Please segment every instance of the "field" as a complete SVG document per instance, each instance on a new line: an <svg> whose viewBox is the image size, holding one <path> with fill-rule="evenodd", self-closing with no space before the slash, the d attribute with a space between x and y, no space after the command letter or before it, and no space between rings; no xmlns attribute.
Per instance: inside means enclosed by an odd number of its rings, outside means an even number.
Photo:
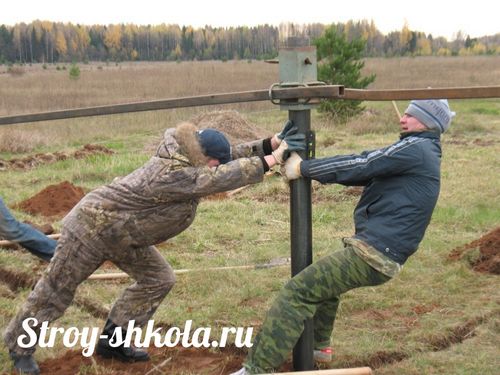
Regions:
<svg viewBox="0 0 500 375"><path fill-rule="evenodd" d="M377 374L497 374L500 366L500 293L497 272L480 272L472 268L481 261L478 242L466 250L460 248L489 234L498 256L498 233L500 226L500 99L452 100L449 105L458 113L448 133L442 137L443 156L441 193L433 218L418 252L405 265L400 275L382 287L355 290L344 295L332 340L335 353L332 368L371 366ZM265 181L231 196L222 195L203 200L192 227L158 247L174 269L198 269L178 276L177 284L153 317L161 327L181 327L191 318L195 327L210 327L215 338L223 327L259 327L274 297L289 277L288 267L248 270L202 271L209 267L252 265L289 257L289 209L288 186L277 174L266 177ZM249 130L263 134L278 131L288 114L267 102L86 118L0 127L0 195L10 207L32 197L50 185L67 182L87 192L137 168L149 158L163 130L183 120L215 111L227 111ZM67 66L24 66L14 74L0 65L0 116L23 113L204 94L268 88L278 77L278 66L259 62L213 62L90 64L82 66L79 80L70 80ZM41 348L35 354L44 374L226 374L239 368L245 352L232 346L224 349L154 349L152 365L124 366L95 356L86 360L78 347L68 351L59 340L54 348ZM378 76L371 88L401 88L500 85L500 57L367 59L365 70ZM313 111L312 126L317 132L317 156L359 152L392 143L399 136L396 116L390 102L367 102L365 113L342 126ZM313 184L313 248L315 260L340 246L340 239L353 233L352 213L360 192L338 186ZM23 250L0 249L0 329L4 328L24 300L46 265ZM54 326L101 327L108 311L129 280L87 281L79 287L75 302ZM49 223L59 230L61 216L32 215L13 207L14 216L39 224ZM41 153L52 156L58 151L67 157L39 157L36 163L17 164L8 162ZM3 339L0 343L0 372L9 373L11 369ZM88 143L93 151L79 157L77 152ZM120 271L107 263L98 273ZM408 102L397 102L401 112ZM231 129L232 135L238 139L238 130Z"/></svg>

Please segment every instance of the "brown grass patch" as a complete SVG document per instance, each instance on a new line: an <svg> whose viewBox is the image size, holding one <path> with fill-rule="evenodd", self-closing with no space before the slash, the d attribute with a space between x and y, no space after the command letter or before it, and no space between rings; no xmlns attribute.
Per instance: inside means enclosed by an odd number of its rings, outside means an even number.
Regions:
<svg viewBox="0 0 500 375"><path fill-rule="evenodd" d="M58 151L53 153L40 153L20 158L14 158L7 160L0 159L0 170L12 169L23 170L34 168L40 165L53 163L55 162L72 158L81 159L94 155L101 154L113 154L113 151L103 146L99 145L86 144L81 148L71 153L61 152Z"/></svg>
<svg viewBox="0 0 500 375"><path fill-rule="evenodd" d="M7 71L8 74L13 77L20 76L24 75L26 73L26 69L24 67L20 66L10 66Z"/></svg>
<svg viewBox="0 0 500 375"><path fill-rule="evenodd" d="M0 152L19 153L30 152L37 148L42 146L46 146L50 144L50 140L46 137L41 135L36 132L30 131L17 130L9 129L10 130L0 131Z"/></svg>
<svg viewBox="0 0 500 375"><path fill-rule="evenodd" d="M500 71L499 56L479 56L469 57L463 56L443 57L433 56L423 57L371 58L366 59L363 74L367 75L373 73L377 75L375 82L370 85L370 89L392 89L438 87L449 87L490 85L497 80L493 77L499 77Z"/></svg>

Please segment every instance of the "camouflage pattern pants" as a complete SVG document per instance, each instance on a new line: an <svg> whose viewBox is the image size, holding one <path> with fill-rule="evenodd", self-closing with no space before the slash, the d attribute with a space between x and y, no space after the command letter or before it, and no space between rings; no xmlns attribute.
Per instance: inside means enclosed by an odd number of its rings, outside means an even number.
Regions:
<svg viewBox="0 0 500 375"><path fill-rule="evenodd" d="M358 287L379 285L391 279L370 266L361 258L357 256L350 245L346 245L344 249L333 253L312 264L291 279L280 292L269 311L261 329L256 338L244 366L251 374L271 372L282 364L295 345L302 333L305 319L313 318L314 326L314 347L318 349L328 347L341 294Z"/></svg>
<svg viewBox="0 0 500 375"><path fill-rule="evenodd" d="M142 326L146 324L175 283L175 276L173 270L156 248L152 247L123 249L123 248L106 248L101 245L93 247L86 246L69 232L64 232L58 242L55 255L50 264L22 307L15 317L10 322L5 332L4 337L7 347L18 354L32 354L36 348L20 348L17 343L17 339L20 335L25 334L22 323L26 318L33 317L39 321L38 326L33 328L38 334L40 325L44 321L52 322L63 314L72 301L77 287L91 275L105 260L109 260L137 281L126 289L111 309L109 319L119 326L126 326L130 320L135 320L136 326Z"/></svg>

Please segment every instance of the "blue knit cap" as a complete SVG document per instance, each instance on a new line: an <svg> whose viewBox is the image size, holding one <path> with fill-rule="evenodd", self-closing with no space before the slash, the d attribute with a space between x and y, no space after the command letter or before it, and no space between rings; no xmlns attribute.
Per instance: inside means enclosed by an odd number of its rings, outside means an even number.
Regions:
<svg viewBox="0 0 500 375"><path fill-rule="evenodd" d="M430 129L436 130L440 133L444 133L448 128L455 113L451 111L447 99L440 99L438 100L412 100L405 112L406 113L416 118Z"/></svg>
<svg viewBox="0 0 500 375"><path fill-rule="evenodd" d="M218 159L221 164L224 164L231 161L231 147L229 142L224 134L215 129L207 128L207 129L198 130L197 134L199 141L205 155L212 158Z"/></svg>

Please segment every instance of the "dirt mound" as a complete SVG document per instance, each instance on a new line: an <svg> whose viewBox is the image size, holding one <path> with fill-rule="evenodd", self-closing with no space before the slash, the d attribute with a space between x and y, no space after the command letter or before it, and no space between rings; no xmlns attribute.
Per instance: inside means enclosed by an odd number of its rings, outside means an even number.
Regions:
<svg viewBox="0 0 500 375"><path fill-rule="evenodd" d="M237 144L271 136L273 133L249 123L236 111L215 111L201 114L191 119L190 121L199 128L214 128L224 133L228 138L231 144Z"/></svg>
<svg viewBox="0 0 500 375"><path fill-rule="evenodd" d="M67 351L60 357L46 360L40 363L40 372L55 375L84 373L83 368L93 369L97 373L104 373L112 375L157 374L229 374L240 369L247 353L243 350L233 347L221 348L217 350L201 348L185 348L181 347L169 348L160 348L150 347L148 351L152 360L148 362L124 363L94 355L90 358L83 357L80 351L72 350ZM291 365L288 361L281 367L281 371L291 371Z"/></svg>
<svg viewBox="0 0 500 375"><path fill-rule="evenodd" d="M86 144L82 148L70 153L61 152L47 153L41 153L29 156L7 160L0 159L0 170L13 169L19 169L24 170L34 168L40 165L45 164L53 163L58 161L72 158L79 159L85 158L92 155L99 154L113 154L113 151L103 146L99 145Z"/></svg>
<svg viewBox="0 0 500 375"><path fill-rule="evenodd" d="M97 355L90 358L83 357L80 351L72 350L66 352L60 357L46 360L39 364L41 372L53 375L62 374L79 374L83 368L105 369L105 374L125 374L129 375L136 374L145 374L152 370L154 373L177 374L189 373L196 374L228 374L239 369L245 357L244 353L234 348L224 348L219 351L210 350L199 348L188 348L177 347L173 348L150 348L148 351L151 357L151 362L124 363L109 359L105 359ZM153 371L156 366L157 371Z"/></svg>
<svg viewBox="0 0 500 375"><path fill-rule="evenodd" d="M449 254L448 258L454 260L465 258L466 256L475 271L496 274L500 274L500 227L497 228L478 239L470 243L455 249Z"/></svg>
<svg viewBox="0 0 500 375"><path fill-rule="evenodd" d="M81 199L85 194L82 188L75 186L67 181L61 183L56 185L50 185L32 197L15 205L14 208L19 209L31 214L38 214L47 217L58 216L58 217L66 215Z"/></svg>

